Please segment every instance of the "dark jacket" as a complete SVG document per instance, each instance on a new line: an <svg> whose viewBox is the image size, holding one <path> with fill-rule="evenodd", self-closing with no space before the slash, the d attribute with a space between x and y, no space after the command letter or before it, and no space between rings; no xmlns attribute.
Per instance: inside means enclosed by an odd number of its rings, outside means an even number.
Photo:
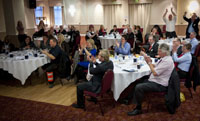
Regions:
<svg viewBox="0 0 200 121"><path fill-rule="evenodd" d="M158 49L158 45L159 47L158 43L155 42L151 49L149 51L150 45L149 46L147 50L146 51L147 55L149 55L151 57L155 58L156 54L157 56Z"/></svg>
<svg viewBox="0 0 200 121"><path fill-rule="evenodd" d="M71 69L71 62L68 55L63 51L62 50L60 60L58 65L58 69L59 77L64 78L68 77L69 75L70 77Z"/></svg>
<svg viewBox="0 0 200 121"><path fill-rule="evenodd" d="M141 42L142 44L143 40L142 34L140 30L136 30L138 31L136 35L136 39L140 42Z"/></svg>
<svg viewBox="0 0 200 121"><path fill-rule="evenodd" d="M102 82L101 82L103 78L104 74L108 69L112 69L113 71L114 65L113 67L113 62L111 61L107 62L102 62L101 64L95 63L96 67L95 69L93 66L95 64L91 63L90 64L90 69L89 67L90 73L90 74L94 75L93 76L90 81L91 82L93 86L91 87L93 87L92 91L93 89L93 92L97 93L100 92L101 88L101 86Z"/></svg>
<svg viewBox="0 0 200 121"><path fill-rule="evenodd" d="M179 46L178 50L177 48L177 56L179 57L182 53L182 46ZM172 55L173 55L172 51L171 54Z"/></svg>
<svg viewBox="0 0 200 121"><path fill-rule="evenodd" d="M131 48L133 48L134 40L134 35L132 31L131 33L127 33L126 36L127 37L127 41L131 46Z"/></svg>
<svg viewBox="0 0 200 121"><path fill-rule="evenodd" d="M28 45L24 42L21 47L22 48L24 48L29 45L31 49L32 48L36 48L35 44L31 41L30 42Z"/></svg>
<svg viewBox="0 0 200 121"><path fill-rule="evenodd" d="M107 34L106 30L102 31L100 28L98 35L99 36L103 36Z"/></svg>
<svg viewBox="0 0 200 121"><path fill-rule="evenodd" d="M112 29L112 31L111 29L109 34L113 34L111 33L115 32L117 33L118 32L117 28L116 30Z"/></svg>
<svg viewBox="0 0 200 121"><path fill-rule="evenodd" d="M191 33L188 33L188 31L189 27L192 23L192 27L193 27L195 32L196 32L198 38L199 34L199 31L198 24L200 20L198 16L197 18L193 23L193 25L192 22L191 18L188 19L187 17L183 16L183 19L188 22L188 25L186 31L186 37L189 38L189 36L187 36Z"/></svg>
<svg viewBox="0 0 200 121"><path fill-rule="evenodd" d="M178 50L177 48L177 54L179 57L182 53L182 46L179 46Z"/></svg>
<svg viewBox="0 0 200 121"><path fill-rule="evenodd" d="M175 68L174 68L172 72L171 76L169 80L168 88L167 93L165 96L165 103L167 107L168 111L170 114L174 114L176 110L176 107L177 109L180 105L181 104L180 99L180 81L179 77Z"/></svg>

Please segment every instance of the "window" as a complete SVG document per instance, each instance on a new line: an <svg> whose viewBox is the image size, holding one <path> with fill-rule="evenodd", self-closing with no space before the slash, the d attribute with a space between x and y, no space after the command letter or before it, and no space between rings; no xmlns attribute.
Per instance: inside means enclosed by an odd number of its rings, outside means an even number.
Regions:
<svg viewBox="0 0 200 121"><path fill-rule="evenodd" d="M54 15L55 25L62 25L62 7L60 6L54 6Z"/></svg>
<svg viewBox="0 0 200 121"><path fill-rule="evenodd" d="M35 18L36 22L35 20L36 24L37 25L38 25L40 20L40 17L43 17L43 7L39 6L40 7L36 7L35 10Z"/></svg>

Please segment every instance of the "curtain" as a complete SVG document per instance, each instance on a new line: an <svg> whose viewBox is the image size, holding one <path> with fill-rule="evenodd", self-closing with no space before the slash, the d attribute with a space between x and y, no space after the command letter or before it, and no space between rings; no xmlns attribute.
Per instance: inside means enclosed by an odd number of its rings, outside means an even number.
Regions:
<svg viewBox="0 0 200 121"><path fill-rule="evenodd" d="M50 26L54 26L55 24L54 9L54 7L50 7Z"/></svg>
<svg viewBox="0 0 200 121"><path fill-rule="evenodd" d="M144 35L149 32L146 31L150 29L148 28L150 23L151 6L151 4L131 4L133 5L129 5L129 19L130 25L139 25L142 29L143 27L143 35Z"/></svg>
<svg viewBox="0 0 200 121"><path fill-rule="evenodd" d="M111 30L113 27L113 25L117 25L117 27L121 27L122 25L122 18L123 16L121 11L122 11L121 5L104 5L104 24L105 28L108 28L106 29ZM109 32L108 30L107 32Z"/></svg>
<svg viewBox="0 0 200 121"><path fill-rule="evenodd" d="M62 25L63 25L67 24L65 22L65 16L64 11L64 7L62 5Z"/></svg>

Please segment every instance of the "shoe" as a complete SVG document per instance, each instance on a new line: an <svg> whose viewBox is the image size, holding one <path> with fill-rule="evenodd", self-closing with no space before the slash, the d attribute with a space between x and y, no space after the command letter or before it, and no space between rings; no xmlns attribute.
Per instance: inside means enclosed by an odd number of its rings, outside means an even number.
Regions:
<svg viewBox="0 0 200 121"><path fill-rule="evenodd" d="M97 103L97 99L93 97L90 98L86 100L89 100L87 101L94 102L96 104Z"/></svg>
<svg viewBox="0 0 200 121"><path fill-rule="evenodd" d="M82 105L81 106L77 104L72 104L72 107L77 108L84 109L85 107L86 106Z"/></svg>
<svg viewBox="0 0 200 121"><path fill-rule="evenodd" d="M72 78L73 77L69 76L66 78L68 81L72 79Z"/></svg>
<svg viewBox="0 0 200 121"><path fill-rule="evenodd" d="M53 88L55 86L53 84L49 84L49 88Z"/></svg>
<svg viewBox="0 0 200 121"><path fill-rule="evenodd" d="M142 113L142 110L136 109L135 109L132 111L127 113L127 115L132 116L138 115Z"/></svg>

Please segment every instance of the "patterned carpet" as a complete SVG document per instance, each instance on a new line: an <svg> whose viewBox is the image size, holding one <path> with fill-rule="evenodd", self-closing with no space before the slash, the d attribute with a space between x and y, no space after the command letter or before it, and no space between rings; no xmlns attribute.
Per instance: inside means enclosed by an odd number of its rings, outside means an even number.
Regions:
<svg viewBox="0 0 200 121"><path fill-rule="evenodd" d="M114 109L109 101L103 104L105 115L106 116L102 116L100 111L99 106L91 102L86 101L86 106L87 110L85 111L80 109L76 109L70 106L65 106L45 103L27 100L8 97L0 96L0 121L142 121L196 121L200 121L200 87L198 87L196 93L193 92L193 100L190 96L188 90L181 86L183 94L184 93L186 97L186 101L181 104L177 111L174 115L169 114L164 104L164 99L155 97L153 100L154 104L153 103L147 113L147 106L145 101L143 107L143 114L136 116L130 116L132 117L126 115L127 111L131 111L135 106L132 104L127 106L127 105L116 103Z"/></svg>

